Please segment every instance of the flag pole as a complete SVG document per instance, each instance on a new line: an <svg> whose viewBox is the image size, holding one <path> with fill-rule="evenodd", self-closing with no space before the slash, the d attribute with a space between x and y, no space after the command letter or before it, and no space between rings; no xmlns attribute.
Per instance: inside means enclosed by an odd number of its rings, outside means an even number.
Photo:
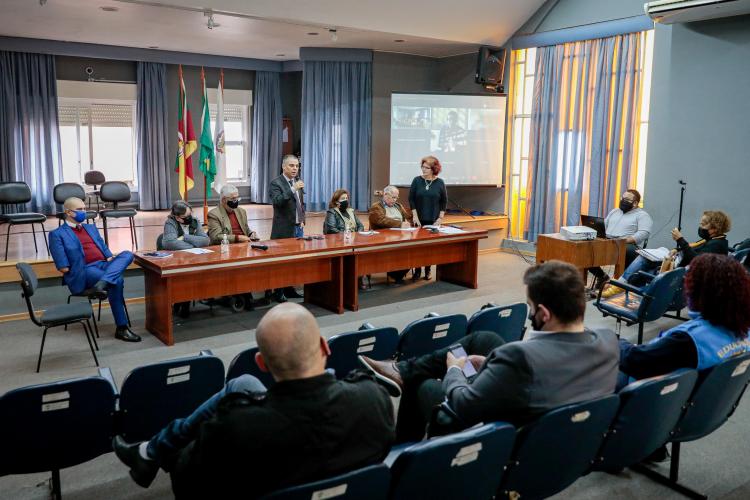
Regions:
<svg viewBox="0 0 750 500"><path fill-rule="evenodd" d="M204 170L204 198L203 213L203 217L204 223L207 223L208 217L208 212L207 195L208 191L207 178L206 172L208 171L208 164ZM201 75L202 85L205 93L206 84L205 83L205 76L204 69L205 68L201 67Z"/></svg>
<svg viewBox="0 0 750 500"><path fill-rule="evenodd" d="M183 185L184 189L183 193L183 200L187 203L187 193L188 193L186 176L184 171L179 174L183 177ZM182 66L180 63L179 68L179 72L180 88L179 92L182 93L183 91L183 73ZM186 122L186 117L183 110L183 124L187 123ZM187 135L186 129L183 125L183 134ZM181 107L183 102L184 97L180 101ZM186 144L186 139L183 139L183 144ZM185 157L185 161L187 160Z"/></svg>

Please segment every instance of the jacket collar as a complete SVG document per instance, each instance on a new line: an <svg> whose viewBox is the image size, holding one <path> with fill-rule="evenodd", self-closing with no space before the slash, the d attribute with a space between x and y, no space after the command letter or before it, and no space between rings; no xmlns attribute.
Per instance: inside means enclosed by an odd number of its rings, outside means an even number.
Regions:
<svg viewBox="0 0 750 500"><path fill-rule="evenodd" d="M327 371L322 374L314 377L293 380L289 380L278 382L269 388L269 394L280 395L307 394L313 391L319 390L332 385L336 382L336 376L332 373Z"/></svg>

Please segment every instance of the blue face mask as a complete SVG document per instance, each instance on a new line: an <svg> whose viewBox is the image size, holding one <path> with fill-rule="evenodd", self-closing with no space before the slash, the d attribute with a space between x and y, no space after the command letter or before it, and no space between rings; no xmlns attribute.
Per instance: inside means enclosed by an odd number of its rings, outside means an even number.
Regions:
<svg viewBox="0 0 750 500"><path fill-rule="evenodd" d="M85 221L86 219L86 212L83 210L76 210L75 209L73 218L77 223L81 223Z"/></svg>

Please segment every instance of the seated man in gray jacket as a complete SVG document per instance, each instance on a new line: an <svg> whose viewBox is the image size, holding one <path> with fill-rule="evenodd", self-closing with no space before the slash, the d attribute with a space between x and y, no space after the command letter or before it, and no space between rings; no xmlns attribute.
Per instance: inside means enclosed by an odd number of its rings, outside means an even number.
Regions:
<svg viewBox="0 0 750 500"><path fill-rule="evenodd" d="M432 408L445 400L456 413L462 424L468 427L480 422L505 421L521 425L556 407L600 397L614 392L618 374L619 350L617 337L612 330L591 330L584 327L585 295L581 272L571 265L557 261L550 261L528 268L524 275L532 329L522 341L506 343L494 332L475 332L459 340L469 357L455 358L448 347L418 358L395 363L377 361L361 356L360 361L388 386L392 395L402 394L397 425L397 442L421 440ZM478 373L467 378L463 370L466 363L471 363Z"/></svg>
<svg viewBox="0 0 750 500"><path fill-rule="evenodd" d="M172 205L170 214L165 222L162 240L162 247L166 250L180 250L208 246L210 242L209 238L203 230L199 220L192 217L192 210L189 204L184 201L177 201Z"/></svg>

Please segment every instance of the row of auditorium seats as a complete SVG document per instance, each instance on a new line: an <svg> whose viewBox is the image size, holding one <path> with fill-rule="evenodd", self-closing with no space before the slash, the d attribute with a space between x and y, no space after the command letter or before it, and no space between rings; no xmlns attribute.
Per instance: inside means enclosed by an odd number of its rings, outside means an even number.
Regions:
<svg viewBox="0 0 750 500"><path fill-rule="evenodd" d="M134 218L137 213L136 209L122 209L117 207L119 203L128 202L131 198L130 188L126 183L119 181L105 181L103 174L97 171L88 171L86 184L93 186L97 202L97 210L86 210L86 222L92 222L98 217L102 219L105 241L108 246L108 233L107 220L115 218L128 218L132 248L137 248L137 237ZM7 223L5 253L4 260L8 261L8 252L11 230L14 225L31 225L34 244L36 254L38 250L34 225L39 224L42 231L42 235L49 255L49 247L44 224L48 217L43 213L17 211L0 214L0 224ZM0 187L0 208L11 207L16 209L29 203L32 199L32 194L28 184L21 182L1 182ZM63 207L65 200L71 197L75 197L86 200L86 192L80 184L67 182L55 185L53 189L53 198L59 209L56 215L60 225L66 218ZM105 202L112 203L112 208L99 210L99 199Z"/></svg>
<svg viewBox="0 0 750 500"><path fill-rule="evenodd" d="M677 483L680 443L701 438L722 425L733 413L750 379L750 353L727 361L701 373L688 369L631 384L617 394L556 409L518 430L503 422L491 423L454 434L394 448L385 465L374 466L334 478L272 494L271 499L319 498L364 499L492 498L496 491L502 497L542 498L559 492L590 471L615 471L635 466L661 446L672 442L671 480L643 467L637 469L693 497L698 494ZM60 469L82 463L111 451L111 437L120 433L130 442L148 439L174 418L184 417L223 386L225 378L223 362L206 351L197 356L167 361L137 368L124 379L119 392L109 369L101 369L99 375L15 389L0 397L0 439L6 451L0 455L0 476L52 471L53 492L60 498Z"/></svg>

